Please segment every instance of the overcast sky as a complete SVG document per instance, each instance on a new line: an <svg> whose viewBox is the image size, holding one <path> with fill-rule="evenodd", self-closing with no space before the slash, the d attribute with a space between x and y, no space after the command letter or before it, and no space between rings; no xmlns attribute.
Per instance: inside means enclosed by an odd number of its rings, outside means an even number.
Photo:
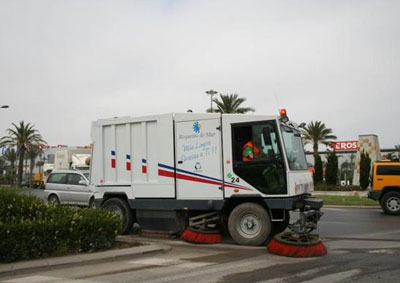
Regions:
<svg viewBox="0 0 400 283"><path fill-rule="evenodd" d="M10 109L0 109L0 135L4 135L11 123L23 120L33 123L49 144L85 145L90 143L90 125L93 120L118 116L135 116L171 112L184 112L188 109L202 113L209 107L210 101L205 91L211 89L224 93L236 93L247 98L245 106L255 107L257 114L277 114L279 108L286 108L291 119L297 122L323 121L337 136L339 140L354 140L361 134L377 134L382 148L388 148L400 143L400 17L400 1L369 1L365 0L307 1L157 1L30 1L0 0L0 105L10 105Z"/></svg>

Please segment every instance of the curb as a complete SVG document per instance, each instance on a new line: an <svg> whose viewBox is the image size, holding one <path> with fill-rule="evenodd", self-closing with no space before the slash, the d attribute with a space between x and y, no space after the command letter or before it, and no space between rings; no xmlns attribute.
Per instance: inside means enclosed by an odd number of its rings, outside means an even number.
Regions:
<svg viewBox="0 0 400 283"><path fill-rule="evenodd" d="M366 209L381 209L381 207L379 206L360 206L344 205L324 205L323 208L349 208Z"/></svg>
<svg viewBox="0 0 400 283"><path fill-rule="evenodd" d="M34 272L72 266L83 265L129 259L145 255L162 252L166 252L172 249L171 247L164 245L157 245L149 243L146 245L137 247L121 249L110 250L102 252L98 252L83 254L42 259L24 261L6 264L0 264L0 276L10 275L14 275L36 271ZM118 236L116 240L118 242L138 243L134 240L125 238L124 236Z"/></svg>
<svg viewBox="0 0 400 283"><path fill-rule="evenodd" d="M318 195L323 195L340 196L356 196L367 197L368 195L368 191L313 191L312 194L313 196Z"/></svg>

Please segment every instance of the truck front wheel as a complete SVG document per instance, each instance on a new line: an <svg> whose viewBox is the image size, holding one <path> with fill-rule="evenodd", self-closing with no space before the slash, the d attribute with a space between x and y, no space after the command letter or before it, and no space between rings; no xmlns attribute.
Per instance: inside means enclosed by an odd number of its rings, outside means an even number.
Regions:
<svg viewBox="0 0 400 283"><path fill-rule="evenodd" d="M111 199L106 200L102 206L105 209L115 213L116 214L120 217L122 223L122 227L120 233L121 234L127 234L131 230L133 223L133 217L132 212L129 206L126 201L119 198L109 198Z"/></svg>
<svg viewBox="0 0 400 283"><path fill-rule="evenodd" d="M260 245L265 242L270 234L271 230L271 223L270 218L266 210L261 206L255 203L251 203L243 203L239 205L233 209L229 216L228 223L228 229L232 238L237 243L241 245L256 246Z"/></svg>
<svg viewBox="0 0 400 283"><path fill-rule="evenodd" d="M381 206L385 213L393 215L399 215L400 213L400 193L396 192L387 192L383 197L381 201Z"/></svg>

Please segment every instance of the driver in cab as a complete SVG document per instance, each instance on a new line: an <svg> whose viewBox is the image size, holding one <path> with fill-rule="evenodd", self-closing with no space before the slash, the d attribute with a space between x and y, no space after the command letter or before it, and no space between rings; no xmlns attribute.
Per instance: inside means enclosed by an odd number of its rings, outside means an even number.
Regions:
<svg viewBox="0 0 400 283"><path fill-rule="evenodd" d="M256 136L253 136L253 141L248 141L242 148L242 160L245 161L253 161L255 157L261 156L262 153L260 149L261 144L260 137Z"/></svg>

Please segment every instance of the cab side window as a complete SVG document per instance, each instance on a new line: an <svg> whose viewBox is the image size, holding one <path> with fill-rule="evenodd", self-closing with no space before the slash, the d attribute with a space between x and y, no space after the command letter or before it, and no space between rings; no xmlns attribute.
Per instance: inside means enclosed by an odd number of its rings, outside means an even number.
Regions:
<svg viewBox="0 0 400 283"><path fill-rule="evenodd" d="M262 124L242 125L237 125L232 128L233 138L233 155L234 161L253 161L266 160L281 159L281 154L277 139L277 133L275 127L271 124L266 122ZM252 153L250 157L248 152Z"/></svg>
<svg viewBox="0 0 400 283"><path fill-rule="evenodd" d="M84 180L83 177L78 174L68 174L68 179L67 184L74 185L80 185L79 182L79 181Z"/></svg>
<svg viewBox="0 0 400 283"><path fill-rule="evenodd" d="M400 175L400 166L390 166L382 165L377 167L377 175Z"/></svg>
<svg viewBox="0 0 400 283"><path fill-rule="evenodd" d="M65 184L67 179L67 174L63 173L53 173L55 174L51 174L48 179L47 182L48 183Z"/></svg>
<svg viewBox="0 0 400 283"><path fill-rule="evenodd" d="M237 124L232 125L232 144L233 170L235 174L260 191L266 194L286 194L287 190L286 181L286 175L281 148L279 145L279 137L275 121L266 121L262 122Z"/></svg>

